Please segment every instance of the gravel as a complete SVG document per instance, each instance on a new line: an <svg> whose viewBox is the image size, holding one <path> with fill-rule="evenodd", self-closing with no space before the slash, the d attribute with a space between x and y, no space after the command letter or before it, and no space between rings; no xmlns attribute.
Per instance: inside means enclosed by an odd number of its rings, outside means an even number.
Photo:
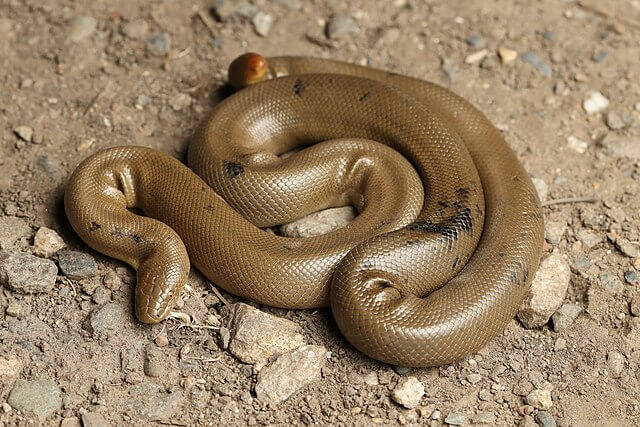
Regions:
<svg viewBox="0 0 640 427"><path fill-rule="evenodd" d="M15 252L12 253L0 252L0 284L11 289L16 292L23 293L42 293L52 291L55 285L58 270L54 262L36 257L30 254Z"/></svg>
<svg viewBox="0 0 640 427"><path fill-rule="evenodd" d="M97 265L95 259L89 254L83 252L70 250L63 250L58 253L58 263L63 274L71 279L82 279L94 277L97 273Z"/></svg>
<svg viewBox="0 0 640 427"><path fill-rule="evenodd" d="M411 376L402 378L394 389L391 396L394 401L408 409L412 409L417 407L425 393L424 385L414 376Z"/></svg>
<svg viewBox="0 0 640 427"><path fill-rule="evenodd" d="M15 384L8 397L7 401L13 408L25 413L31 413L41 418L45 418L61 408L62 403L61 390L53 380L45 378L30 381L22 380L18 380Z"/></svg>

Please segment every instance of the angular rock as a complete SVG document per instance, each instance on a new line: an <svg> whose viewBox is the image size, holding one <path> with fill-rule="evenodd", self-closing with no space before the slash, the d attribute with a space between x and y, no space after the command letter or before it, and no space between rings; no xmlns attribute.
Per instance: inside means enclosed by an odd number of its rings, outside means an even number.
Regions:
<svg viewBox="0 0 640 427"><path fill-rule="evenodd" d="M300 332L299 325L289 320L268 314L244 303L239 303L229 306L227 316L230 335L229 350L239 359L245 363L253 364L258 363L264 363L272 357L288 352L304 344L304 339Z"/></svg>
<svg viewBox="0 0 640 427"><path fill-rule="evenodd" d="M104 336L123 329L124 326L129 319L129 315L125 307L121 304L109 303L93 311L88 317L86 323L86 329L95 336Z"/></svg>
<svg viewBox="0 0 640 427"><path fill-rule="evenodd" d="M0 283L16 292L25 293L29 293L50 292L54 287L57 274L57 267L52 261L39 258L30 254L22 253L12 253L0 252Z"/></svg>
<svg viewBox="0 0 640 427"><path fill-rule="evenodd" d="M537 409L542 410L549 410L553 406L553 402L551 396L551 391L546 389L535 389L526 396L526 402L530 405Z"/></svg>
<svg viewBox="0 0 640 427"><path fill-rule="evenodd" d="M473 64L478 63L484 59L488 54L488 50L486 49L481 49L481 50L466 56L464 62L467 64Z"/></svg>
<svg viewBox="0 0 640 427"><path fill-rule="evenodd" d="M265 37L268 35L274 20L273 16L267 13L259 11L255 14L251 20L254 27L255 32L260 36Z"/></svg>
<svg viewBox="0 0 640 427"><path fill-rule="evenodd" d="M415 377L411 376L400 379L391 396L394 401L408 409L412 409L417 407L425 393L424 385Z"/></svg>
<svg viewBox="0 0 640 427"><path fill-rule="evenodd" d="M283 236L290 237L310 237L327 233L342 227L351 222L356 217L356 212L354 208L350 206L344 207L332 208L313 213L298 220L280 227L280 232Z"/></svg>
<svg viewBox="0 0 640 427"><path fill-rule="evenodd" d="M583 103L583 108L587 114L595 114L604 111L609 105L609 100L603 96L600 92L594 91L588 93Z"/></svg>
<svg viewBox="0 0 640 427"><path fill-rule="evenodd" d="M617 130L621 129L625 127L625 124L621 117L614 111L609 111L606 116L606 123L609 128L613 130Z"/></svg>
<svg viewBox="0 0 640 427"><path fill-rule="evenodd" d="M321 378L321 370L327 361L326 350L323 346L307 345L300 347L292 352L280 356L273 364L262 369L258 375L255 391L258 399L263 402L275 405L285 400L302 388L311 383Z"/></svg>
<svg viewBox="0 0 640 427"><path fill-rule="evenodd" d="M79 418L75 417L68 417L61 420L60 427L83 427L81 422Z"/></svg>
<svg viewBox="0 0 640 427"><path fill-rule="evenodd" d="M600 235L589 230L583 229L577 232L577 237L579 241L589 249L597 245L603 241L603 237Z"/></svg>
<svg viewBox="0 0 640 427"><path fill-rule="evenodd" d="M550 77L552 73L551 67L548 62L543 59L536 53L529 51L531 52L526 52L520 55L521 59L525 62L529 63L532 66L542 75L546 77Z"/></svg>
<svg viewBox="0 0 640 427"><path fill-rule="evenodd" d="M542 261L542 262L531 285L531 289L529 293L517 315L520 320L526 328L536 328L546 324L551 316L561 305L566 294L570 278L570 268L566 256L554 253Z"/></svg>
<svg viewBox="0 0 640 427"><path fill-rule="evenodd" d="M87 412L82 415L82 423L83 427L109 427L111 423L108 423L102 414L98 412Z"/></svg>
<svg viewBox="0 0 640 427"><path fill-rule="evenodd" d="M617 378L621 377L622 372L624 368L625 358L620 352L616 351L610 351L607 355L607 365L611 374L612 378Z"/></svg>
<svg viewBox="0 0 640 427"><path fill-rule="evenodd" d="M616 241L616 245L619 250L625 255L629 257L634 258L640 257L640 245L635 242L630 242L629 240L622 238L618 238Z"/></svg>
<svg viewBox="0 0 640 427"><path fill-rule="evenodd" d="M607 151L607 153L616 157L626 157L632 159L640 159L640 137L622 137L610 132L600 141L600 145Z"/></svg>
<svg viewBox="0 0 640 427"><path fill-rule="evenodd" d="M32 231L28 224L20 218L9 216L0 217L0 250L5 250L11 247L20 239L31 235Z"/></svg>
<svg viewBox="0 0 640 427"><path fill-rule="evenodd" d="M449 425L460 426L462 426L466 421L466 416L456 413L449 413L445 419L444 422Z"/></svg>
<svg viewBox="0 0 640 427"><path fill-rule="evenodd" d="M236 2L231 0L216 0L212 7L212 11L215 17L220 21L224 22L235 14L236 10Z"/></svg>
<svg viewBox="0 0 640 427"><path fill-rule="evenodd" d="M505 47L501 47L499 48L498 49L498 55L500 58L502 63L504 64L508 64L512 62L517 58L518 54L518 52L514 50Z"/></svg>
<svg viewBox="0 0 640 427"><path fill-rule="evenodd" d="M14 356L5 356L0 358L0 397L13 385L20 375L23 368L23 364L22 360Z"/></svg>
<svg viewBox="0 0 640 427"><path fill-rule="evenodd" d="M81 41L89 37L94 33L97 28L97 21L95 18L88 16L76 16L72 18L69 24L67 39L72 42L76 43Z"/></svg>
<svg viewBox="0 0 640 427"><path fill-rule="evenodd" d="M567 138L567 143L568 147L578 153L583 154L585 153L588 147L588 143L572 135Z"/></svg>
<svg viewBox="0 0 640 427"><path fill-rule="evenodd" d="M329 39L339 39L348 37L359 33L359 27L357 23L351 15L342 13L340 13L332 16L329 20L326 27L326 34Z"/></svg>
<svg viewBox="0 0 640 427"><path fill-rule="evenodd" d="M556 422L554 418L549 412L544 411L540 411L536 414L535 419L540 427L556 427Z"/></svg>
<svg viewBox="0 0 640 427"><path fill-rule="evenodd" d="M34 237L34 242L33 246L35 254L44 257L50 257L65 247L65 243L61 237L53 230L46 227L40 227Z"/></svg>
<svg viewBox="0 0 640 427"><path fill-rule="evenodd" d="M147 50L151 55L156 56L163 56L167 55L170 50L171 46L171 42L169 34L165 32L150 37L147 41Z"/></svg>
<svg viewBox="0 0 640 427"><path fill-rule="evenodd" d="M46 418L54 412L60 409L62 404L61 391L57 384L53 380L46 378L31 381L21 380L17 381L8 397L7 401L13 408L25 413L30 413L42 418Z"/></svg>
<svg viewBox="0 0 640 427"><path fill-rule="evenodd" d="M548 195L548 186L546 182L542 179L537 177L532 177L531 179L538 194L539 198L541 201L545 201Z"/></svg>
<svg viewBox="0 0 640 427"><path fill-rule="evenodd" d="M548 242L552 244L558 244L562 238L566 230L567 226L566 221L545 221L545 237Z"/></svg>
<svg viewBox="0 0 640 427"><path fill-rule="evenodd" d="M177 412L184 400L182 392L178 390L168 393L161 387L155 384L145 381L130 386L128 390L128 398L124 399L126 402L125 407L143 417L153 421L158 421L170 418Z"/></svg>
<svg viewBox="0 0 640 427"><path fill-rule="evenodd" d="M33 133L34 133L33 128L30 127L25 125L21 125L13 129L14 133L22 140L27 142L31 142L32 141Z"/></svg>
<svg viewBox="0 0 640 427"><path fill-rule="evenodd" d="M581 304L571 303L565 303L552 315L552 319L554 330L557 332L564 330L570 327L571 325L583 310Z"/></svg>
<svg viewBox="0 0 640 427"><path fill-rule="evenodd" d="M89 254L83 252L70 250L65 250L58 253L58 262L61 270L64 275L72 279L81 279L93 277L97 274L97 265L94 258Z"/></svg>

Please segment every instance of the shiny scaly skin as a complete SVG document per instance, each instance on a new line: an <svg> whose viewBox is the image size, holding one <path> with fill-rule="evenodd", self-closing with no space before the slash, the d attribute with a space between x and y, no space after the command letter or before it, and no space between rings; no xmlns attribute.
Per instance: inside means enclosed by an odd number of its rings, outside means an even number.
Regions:
<svg viewBox="0 0 640 427"><path fill-rule="evenodd" d="M187 153L190 169L163 153L140 147L115 147L95 154L77 166L65 193L65 210L74 229L90 246L137 268L136 309L139 320L152 324L165 318L179 295L189 272L189 259L203 274L227 291L262 304L287 308L323 307L330 304L339 329L356 348L381 361L408 366L433 366L452 362L480 348L501 331L520 306L538 266L543 238L543 224L539 201L529 177L499 133L478 110L448 90L428 82L342 62L302 57L263 58L256 54L244 54L230 65L230 82L237 87L249 86L219 104L195 135ZM260 229L294 220L319 209L347 204L355 205L360 214L350 225L324 235L310 238L284 238ZM127 208L140 208L148 218L136 215ZM301 147L308 147L290 156L279 155Z"/></svg>

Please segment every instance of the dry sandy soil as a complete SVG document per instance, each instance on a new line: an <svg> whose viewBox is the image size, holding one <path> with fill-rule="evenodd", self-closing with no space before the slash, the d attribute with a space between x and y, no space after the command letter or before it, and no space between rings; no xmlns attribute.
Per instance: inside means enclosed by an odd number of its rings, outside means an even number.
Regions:
<svg viewBox="0 0 640 427"><path fill-rule="evenodd" d="M572 0L368 1L285 0L219 3L218 16L207 11L213 5L205 1L164 0L144 1L0 0L0 209L6 254L37 252L33 237L42 226L55 230L75 253L37 254L40 261L54 264L54 286L44 292L29 293L7 287L0 289L0 423L6 425L92 425L345 424L460 424L485 423L503 425L640 425L640 285L638 280L640 223L640 1L590 2L607 8L602 14ZM132 144L156 148L183 160L191 133L225 93L226 68L235 55L254 50L267 55L298 54L335 58L378 67L430 80L450 88L479 107L500 129L536 182L544 200L592 196L597 201L554 204L544 208L547 232L545 257L554 252L571 270L564 302L578 304L581 313L561 328L551 322L529 329L516 319L480 352L447 367L411 370L384 365L360 354L341 337L328 311L286 311L259 307L263 310L299 324L306 343L325 346L331 354L318 379L276 406L256 398L257 367L242 363L225 349L218 328L180 327L185 319L172 319L154 327L140 324L132 315L133 270L86 247L72 231L61 207L66 178L83 158L109 146ZM190 284L193 290L177 309L199 324L216 325L223 305L208 282L194 272ZM393 391L413 375L426 387L414 410L395 403ZM96 333L90 322L105 305L116 312L106 322L112 333ZM599 111L587 113L593 90L610 101ZM81 275L62 271L62 263L80 262ZM204 10L210 26L196 14L196 5ZM43 409L40 419L24 408Z"/></svg>

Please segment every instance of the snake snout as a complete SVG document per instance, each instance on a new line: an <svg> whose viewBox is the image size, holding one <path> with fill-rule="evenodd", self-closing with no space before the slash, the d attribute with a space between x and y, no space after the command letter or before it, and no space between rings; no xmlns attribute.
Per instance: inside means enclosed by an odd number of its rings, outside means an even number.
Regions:
<svg viewBox="0 0 640 427"><path fill-rule="evenodd" d="M246 53L236 58L229 66L228 75L229 82L234 88L239 89L264 80L268 79L268 64L266 59L262 56L256 53Z"/></svg>

